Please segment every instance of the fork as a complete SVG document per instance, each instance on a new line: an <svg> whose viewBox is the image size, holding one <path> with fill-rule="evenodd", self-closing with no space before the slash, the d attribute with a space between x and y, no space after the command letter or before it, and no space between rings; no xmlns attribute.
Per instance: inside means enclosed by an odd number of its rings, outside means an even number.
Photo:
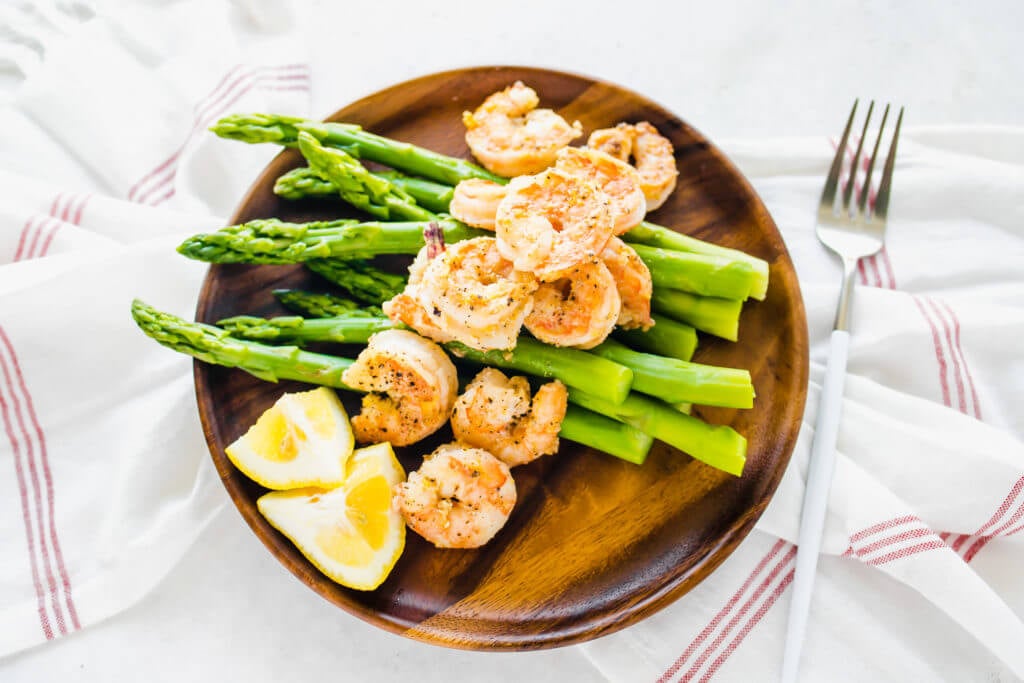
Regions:
<svg viewBox="0 0 1024 683"><path fill-rule="evenodd" d="M796 680L812 594L828 499L834 469L841 404L848 355L850 310L858 261L880 251L884 244L884 235L897 145L903 114L900 108L874 205L869 202L872 175L890 107L886 105L867 169L864 182L855 203L851 202L863 145L874 108L874 101L870 103L845 187L839 192L841 171L848 141L859 102L855 100L829 171L818 208L816 234L822 244L840 257L843 267L843 278L833 330L830 337L829 356L820 397L815 435L812 444L799 530L793 594L789 613L782 671L782 683L791 683Z"/></svg>

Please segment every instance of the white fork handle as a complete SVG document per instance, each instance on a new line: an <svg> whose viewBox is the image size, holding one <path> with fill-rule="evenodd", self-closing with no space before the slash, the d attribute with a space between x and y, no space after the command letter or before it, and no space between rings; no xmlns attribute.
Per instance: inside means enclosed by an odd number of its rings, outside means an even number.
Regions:
<svg viewBox="0 0 1024 683"><path fill-rule="evenodd" d="M848 357L849 333L844 330L834 330L831 335L829 356L819 403L815 434L812 443L801 516L792 599L789 614L782 672L782 683L795 683L797 676L802 645L804 641L809 610L835 462L838 431L844 382Z"/></svg>

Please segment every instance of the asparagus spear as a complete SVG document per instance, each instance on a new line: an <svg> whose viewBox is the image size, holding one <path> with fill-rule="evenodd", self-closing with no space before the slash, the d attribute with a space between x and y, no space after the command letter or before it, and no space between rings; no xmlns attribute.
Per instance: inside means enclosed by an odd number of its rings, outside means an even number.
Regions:
<svg viewBox="0 0 1024 683"><path fill-rule="evenodd" d="M330 317L340 317L358 315L383 315L381 308L374 306L363 306L358 302L331 294L323 293L318 293L294 289L277 289L272 292L278 302L287 308L305 317L323 318Z"/></svg>
<svg viewBox="0 0 1024 683"><path fill-rule="evenodd" d="M424 179L408 176L396 171L381 171L372 173L377 177L389 181L395 189L405 192L419 205L430 212L443 213L448 211L454 191L453 187ZM322 177L309 167L298 167L280 176L275 183L274 193L287 199L296 200L306 198L339 198L338 186Z"/></svg>
<svg viewBox="0 0 1024 683"><path fill-rule="evenodd" d="M626 366L633 371L632 390L658 398L672 404L684 402L715 406L739 408L752 408L754 391L749 372L745 370L698 364L635 351L614 340L607 340L590 351L595 354Z"/></svg>
<svg viewBox="0 0 1024 683"><path fill-rule="evenodd" d="M565 416L562 421L559 436L570 441L574 441L635 464L643 463L653 443L653 437L632 426L598 414L576 405L568 405Z"/></svg>
<svg viewBox="0 0 1024 683"><path fill-rule="evenodd" d="M308 167L298 167L284 174L277 179L273 189L274 193L287 199L296 200L304 198L337 198L339 194L337 186L329 180L321 177L315 171Z"/></svg>
<svg viewBox="0 0 1024 683"><path fill-rule="evenodd" d="M307 132L326 146L343 148L359 158L374 161L398 170L454 186L463 179L482 178L503 183L508 181L470 162L440 154L417 146L392 140L367 132L353 124L316 122L295 117L264 114L235 114L223 118L211 127L212 131L221 137L252 143L272 142L284 145L296 145L300 131Z"/></svg>
<svg viewBox="0 0 1024 683"><path fill-rule="evenodd" d="M615 405L604 399L581 391L575 388L569 388L569 398L571 402L600 414L615 418L689 454L696 459L729 473L738 476L742 474L746 453L746 439L728 426L712 426L699 419L686 414L667 404L632 392L621 404Z"/></svg>
<svg viewBox="0 0 1024 683"><path fill-rule="evenodd" d="M354 297L369 304L380 304L392 298L405 288L407 277L401 274L387 272L362 261L333 259L316 259L306 262L307 268L347 291Z"/></svg>
<svg viewBox="0 0 1024 683"><path fill-rule="evenodd" d="M696 331L692 326L661 316L652 317L655 322L654 326L645 331L637 329L618 329L614 331L613 336L631 347L658 355L688 361L692 359L697 345L697 338Z"/></svg>
<svg viewBox="0 0 1024 683"><path fill-rule="evenodd" d="M737 300L746 300L756 285L756 273L750 262L714 255L690 253L657 248L640 244L631 244L633 249L649 268L654 286L681 290L705 296Z"/></svg>
<svg viewBox="0 0 1024 683"><path fill-rule="evenodd" d="M274 382L287 379L355 391L341 381L341 374L354 362L350 359L303 351L291 346L273 346L233 338L224 330L205 324L186 321L176 316L159 311L139 300L132 302L132 317L143 332L164 346L211 364L237 368L264 380ZM633 428L592 412L575 408L568 410L562 424L561 436L635 463L642 463L651 445L651 438Z"/></svg>
<svg viewBox="0 0 1024 683"><path fill-rule="evenodd" d="M360 222L356 220L323 221L298 224L268 218L223 228L213 233L195 235L185 240L178 248L179 253L197 260L215 263L289 264L334 257L345 258L361 258L382 254L416 254L424 244L423 231L425 224L420 222ZM486 234L454 220L437 220L447 244Z"/></svg>
<svg viewBox="0 0 1024 683"><path fill-rule="evenodd" d="M742 305L741 301L699 296L688 292L655 288L651 301L652 309L676 320L691 325L697 329L735 342L738 337L738 326Z"/></svg>
<svg viewBox="0 0 1024 683"><path fill-rule="evenodd" d="M744 261L750 264L754 270L754 280L749 296L762 301L766 295L769 279L769 264L765 261L741 251L706 242L645 221L622 236L625 241L636 244L642 244L669 250L723 257L732 260Z"/></svg>
<svg viewBox="0 0 1024 683"><path fill-rule="evenodd" d="M407 193L421 206L435 213L447 213L454 193L454 187L419 178L408 176L396 171L383 171L375 174L380 177L390 181L393 185Z"/></svg>
<svg viewBox="0 0 1024 683"><path fill-rule="evenodd" d="M186 321L170 314L159 311L136 298L131 309L133 318L143 332L164 346L206 362L241 369L265 381L295 380L338 388L348 388L341 379L342 373L353 361L327 355L303 351L294 346L272 346L233 338L224 330L205 324Z"/></svg>
<svg viewBox="0 0 1024 683"><path fill-rule="evenodd" d="M322 342L345 343L366 343L371 335L377 332L399 326L385 317L376 317L347 315L343 317L327 318L305 318L298 316L279 317L268 319L252 316L237 316L217 321L217 326L225 330L233 337L255 341L280 342L302 346L308 343Z"/></svg>
<svg viewBox="0 0 1024 683"><path fill-rule="evenodd" d="M413 198L387 180L374 175L357 160L343 150L327 148L305 131L298 134L298 146L313 171L336 186L339 196L345 201L377 218L384 220L432 220L436 215L417 205Z"/></svg>

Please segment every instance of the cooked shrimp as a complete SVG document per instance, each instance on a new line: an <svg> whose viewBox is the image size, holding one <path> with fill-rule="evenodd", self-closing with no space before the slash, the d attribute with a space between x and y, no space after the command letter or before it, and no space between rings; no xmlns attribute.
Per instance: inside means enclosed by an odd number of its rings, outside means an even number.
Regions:
<svg viewBox="0 0 1024 683"><path fill-rule="evenodd" d="M519 376L508 378L500 371L493 368L484 368L472 381L456 402L451 421L452 431L459 442L487 450L511 467L527 463L541 456L556 453L559 446L558 434L567 408L567 391L565 385L556 380L545 384L538 389L531 402L530 387L525 377Z"/></svg>
<svg viewBox="0 0 1024 683"><path fill-rule="evenodd" d="M645 196L640 186L640 176L633 167L601 151L591 149L567 147L558 152L555 167L570 174L589 179L598 185L610 198L610 209L612 216L614 234L622 234L640 223L643 219L646 212Z"/></svg>
<svg viewBox="0 0 1024 683"><path fill-rule="evenodd" d="M458 391L456 369L444 351L433 342L407 330L385 330L371 336L366 347L342 376L342 380L352 388L370 392L363 398L361 413L351 419L356 439L361 442L388 441L397 446L411 444L436 431L449 419Z"/></svg>
<svg viewBox="0 0 1024 683"><path fill-rule="evenodd" d="M442 342L455 340L482 351L514 348L524 319L533 306L531 295L538 285L532 274L513 270L511 263L499 254L494 237L479 237L459 242L446 248L435 258L428 257L431 244L424 246L410 270L412 274L400 300L388 302L384 310L429 337ZM421 312L408 310L411 300Z"/></svg>
<svg viewBox="0 0 1024 683"><path fill-rule="evenodd" d="M650 314L652 290L651 274L647 266L636 253L634 249L617 237L613 237L601 254L601 258L614 278L621 301L621 308L616 325L623 328L639 328L647 331L654 323Z"/></svg>
<svg viewBox="0 0 1024 683"><path fill-rule="evenodd" d="M542 282L558 279L579 264L596 261L612 235L612 222L608 196L593 183L553 168L536 175L516 178L509 184L506 197L500 202L495 223L498 250L506 258L512 261L516 269L533 272Z"/></svg>
<svg viewBox="0 0 1024 683"><path fill-rule="evenodd" d="M516 502L516 488L508 466L485 450L453 443L440 446L425 458L419 469L410 473L405 481L394 487L394 505L402 514L411 529L439 548L477 548L490 541L506 522Z"/></svg>
<svg viewBox="0 0 1024 683"><path fill-rule="evenodd" d="M505 196L507 192L507 187L496 182L474 178L461 181L455 188L448 212L457 219L471 226L493 231L495 227L495 219L499 203Z"/></svg>
<svg viewBox="0 0 1024 683"><path fill-rule="evenodd" d="M619 123L616 127L594 130L589 137L587 147L601 151L623 162L628 163L632 152L633 140L633 130L631 124Z"/></svg>
<svg viewBox="0 0 1024 683"><path fill-rule="evenodd" d="M428 250L423 247L409 268L409 278L405 290L382 304L382 311L393 321L402 323L415 330L421 335L439 343L445 343L454 340L454 336L434 322L427 312L409 292L422 282L424 272L429 263Z"/></svg>
<svg viewBox="0 0 1024 683"><path fill-rule="evenodd" d="M652 211L658 208L665 202L676 186L678 172L674 156L674 150L670 141L659 133L655 127L645 121L633 125L622 123L612 129L595 130L588 140L588 146L605 152L623 161L627 161L632 156L640 178L640 185L647 201L647 212Z"/></svg>
<svg viewBox="0 0 1024 683"><path fill-rule="evenodd" d="M534 307L523 324L537 339L556 346L570 346L589 349L604 341L615 325L620 313L621 301L614 278L605 264L599 261L579 265L564 278L553 282L542 283L534 295Z"/></svg>
<svg viewBox="0 0 1024 683"><path fill-rule="evenodd" d="M557 152L582 134L579 122L575 122L570 126L561 116L549 109L537 109L539 98L534 90L517 81L512 86L491 95L472 113L464 112L463 121L467 131L465 138L475 157L489 170L499 175L509 177L540 172L553 163Z"/></svg>

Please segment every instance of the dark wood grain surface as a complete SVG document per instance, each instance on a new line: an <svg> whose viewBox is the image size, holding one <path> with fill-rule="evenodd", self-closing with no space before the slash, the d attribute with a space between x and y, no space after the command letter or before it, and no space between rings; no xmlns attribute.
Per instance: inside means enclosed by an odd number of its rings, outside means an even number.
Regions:
<svg viewBox="0 0 1024 683"><path fill-rule="evenodd" d="M766 301L746 303L737 344L702 335L695 361L750 369L758 397L752 410L697 408L694 412L712 423L730 424L750 441L744 476L733 478L657 441L643 467L564 441L560 453L513 470L520 498L507 525L489 545L477 550L437 550L410 531L405 552L387 581L372 593L349 590L328 580L257 513L255 501L264 491L235 470L224 454L224 447L243 433L283 392L305 389L301 384L268 384L239 371L195 363L195 383L203 426L214 462L230 495L250 527L285 567L324 598L366 621L411 638L449 647L501 650L534 649L580 642L629 626L679 598L712 572L748 534L775 492L795 444L804 407L808 368L808 347L805 314L795 272L777 228L751 187L720 151L692 127L648 99L617 86L570 74L528 68L486 67L435 74L389 88L343 108L330 118L359 124L374 132L469 159L460 114L518 79L538 90L543 105L581 122L585 133L623 121L648 120L674 143L680 174L678 189L649 220L691 235L755 254L771 263L771 283ZM282 314L270 293L276 287L328 288L299 266L213 266L208 274L198 302L197 319L209 322L235 314ZM281 200L271 192L275 178L302 162L297 151L284 151L272 161L242 200L232 222L274 216L296 221L351 215L339 202ZM451 436L447 429L418 446L398 450L405 468L415 470L422 455ZM351 413L358 410L359 396L341 395ZM332 352L354 358L359 348L334 347Z"/></svg>

